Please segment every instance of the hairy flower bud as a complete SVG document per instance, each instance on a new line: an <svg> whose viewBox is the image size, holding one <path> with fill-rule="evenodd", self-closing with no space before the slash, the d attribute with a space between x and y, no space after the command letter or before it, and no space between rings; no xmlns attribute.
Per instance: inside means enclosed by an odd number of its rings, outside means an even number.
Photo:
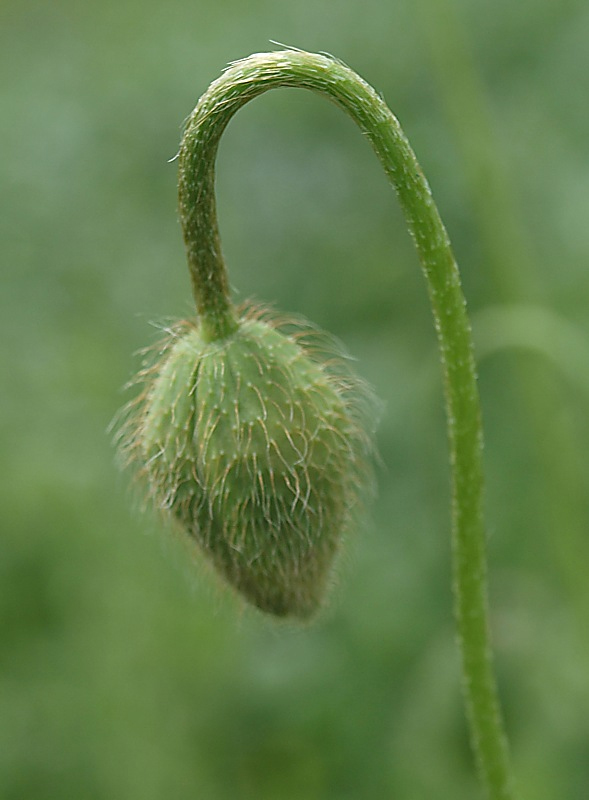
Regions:
<svg viewBox="0 0 589 800"><path fill-rule="evenodd" d="M343 358L322 359L299 335L285 335L268 322L250 315L240 319L236 333L214 342L206 341L199 327L185 322L172 331L158 362L144 374L146 386L126 439L127 447L141 465L156 503L167 510L197 542L227 581L256 607L279 616L310 617L320 606L335 555L353 510L366 487L366 457L372 446L362 411L368 395L363 385L351 376Z"/></svg>

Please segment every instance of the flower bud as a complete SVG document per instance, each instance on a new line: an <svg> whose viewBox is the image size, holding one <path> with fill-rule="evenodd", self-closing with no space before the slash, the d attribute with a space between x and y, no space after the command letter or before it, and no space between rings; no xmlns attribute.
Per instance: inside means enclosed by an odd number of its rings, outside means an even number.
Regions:
<svg viewBox="0 0 589 800"><path fill-rule="evenodd" d="M259 608L274 615L307 618L319 608L329 580L331 566L350 517L366 487L367 456L371 446L361 410L368 395L362 384L351 376L342 358L321 359L300 336L286 335L266 321L246 315L231 336L211 342L205 340L198 326L185 323L175 329L161 354L161 360L146 373L146 385L126 445L140 463L156 503L167 510L198 543L222 576L244 597Z"/></svg>

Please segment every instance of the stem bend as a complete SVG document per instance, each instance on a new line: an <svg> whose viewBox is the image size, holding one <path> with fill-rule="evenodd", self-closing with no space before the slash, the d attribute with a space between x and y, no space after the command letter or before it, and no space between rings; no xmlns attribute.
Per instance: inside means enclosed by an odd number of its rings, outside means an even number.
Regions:
<svg viewBox="0 0 589 800"><path fill-rule="evenodd" d="M453 569L455 608L462 662L464 692L472 742L482 779L491 800L512 800L513 796L505 738L492 665L488 618L485 540L482 509L482 425L470 328L458 270L447 234L436 207L427 182L398 121L375 90L349 68L332 57L292 50L252 55L231 65L206 91L188 120L179 155L179 206L193 289L203 329L211 340L231 334L237 325L229 295L229 285L220 245L215 203L214 168L219 139L231 118L246 102L272 88L291 86L319 92L347 111L370 141L399 198L410 231L415 243L428 287L443 367L453 489Z"/></svg>

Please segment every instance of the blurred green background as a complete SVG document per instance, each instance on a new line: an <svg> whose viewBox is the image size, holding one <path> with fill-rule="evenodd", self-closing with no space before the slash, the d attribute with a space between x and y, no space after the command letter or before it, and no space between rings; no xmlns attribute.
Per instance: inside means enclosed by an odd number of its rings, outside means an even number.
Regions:
<svg viewBox="0 0 589 800"><path fill-rule="evenodd" d="M191 314L191 300L176 209L174 157L184 117L227 62L282 42L338 55L382 92L402 123L420 158L454 242L473 319L486 427L487 506L493 627L500 685L521 797L586 799L589 782L589 547L588 534L589 236L589 7L584 0L444 0L280 3L236 0L105 0L98 2L3 0L0 9L0 471L0 797L4 800L185 800L351 800L478 797L463 715L450 593L449 486L441 381L424 283L394 195L367 143L346 117L323 99L291 89L270 93L241 111L224 136L219 156L218 199L224 246L236 298L254 297L308 317L341 338L385 403L379 439L378 497L362 528L348 542L330 608L312 628L276 625L227 598L185 544L166 531L156 514L142 513L116 466L107 425L128 396L120 389L140 363L132 354L158 336L151 323Z"/></svg>

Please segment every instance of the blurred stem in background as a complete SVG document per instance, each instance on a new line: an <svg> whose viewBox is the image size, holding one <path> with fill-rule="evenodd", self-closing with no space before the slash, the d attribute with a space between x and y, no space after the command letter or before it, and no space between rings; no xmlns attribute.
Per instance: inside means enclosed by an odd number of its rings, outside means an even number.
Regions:
<svg viewBox="0 0 589 800"><path fill-rule="evenodd" d="M468 44L468 35L453 0L421 0L417 16L425 37L433 67L432 77L437 83L447 118L451 124L475 211L475 219L496 293L496 302L538 299L540 287L534 267L534 258L531 246L520 221L514 192L505 170L501 168L501 156L495 141L493 119L486 100L486 92Z"/></svg>
<svg viewBox="0 0 589 800"><path fill-rule="evenodd" d="M564 379L571 389L589 398L589 344L581 329L549 309L529 304L502 304L487 307L473 316L473 333L477 346L478 362L506 351L521 351L527 355L533 353L541 355ZM555 428L559 438L559 465L558 474L564 487L559 495L555 495L554 518L549 519L555 526L550 542L554 543L551 548L569 587L571 605L577 616L579 639L585 646L584 626L589 605L589 589L586 560L580 557L587 548L578 522L568 525L556 520L557 511L563 507L575 521L583 515L577 514L578 504L567 502L568 497L578 498L582 496L583 485L572 431L559 420ZM545 450L554 443L555 434L546 432ZM568 434L562 438L563 430ZM545 425L551 430L553 425Z"/></svg>
<svg viewBox="0 0 589 800"><path fill-rule="evenodd" d="M504 312L498 308L484 319L483 346L487 354L522 347L542 353L558 363L562 371L570 375L573 362L580 368L588 345L580 333L571 335L570 326L556 315L512 305L543 302L543 290L535 266L538 261L519 208L511 170L505 164L495 132L501 126L487 104L485 89L468 42L468 34L454 0L420 0L416 16L424 34L432 64L432 76L437 82L447 118L451 125L467 181L483 251L482 255L495 297L493 304L506 303ZM574 432L558 412L562 404L562 393L552 374L528 359L519 361L516 369L508 365L508 374L519 395L528 430L514 446L521 447L528 443L531 461L540 467L538 474L545 484L535 492L538 508L537 518L544 537L546 550L560 569L563 588L576 612L578 636L583 640L589 604L589 584L582 572L583 560L570 555L587 552L583 507L583 488L579 480ZM542 331L538 313L549 326ZM555 334L554 342L547 341L548 330ZM568 539L568 547L562 547L562 535ZM573 348L578 346L581 355L576 359ZM582 382L581 372L575 383ZM475 325L475 341L479 344Z"/></svg>

